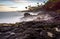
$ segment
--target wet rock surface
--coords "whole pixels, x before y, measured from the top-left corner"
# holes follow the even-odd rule
[[[55,18],[52,20],[54,22],[49,21],[51,20],[43,21],[33,21],[35,20],[32,21],[24,22],[13,24],[9,24],[5,25],[5,24],[0,25],[0,39],[60,39],[60,14],[56,14],[53,12],[54,13],[50,12],[46,12],[50,14],[48,15],[50,15]],[[27,14],[26,12],[25,16],[29,15],[31,18],[30,14]],[[36,17],[34,16],[36,15],[32,16],[32,17]],[[37,14],[40,15],[42,14]],[[40,19],[39,17],[38,19]],[[46,13],[45,12],[45,14],[46,14]],[[52,14],[51,15],[51,13],[52,13]],[[54,15],[53,16],[53,14],[54,14]],[[45,15],[44,14],[44,16],[45,16]],[[3,25],[3,26],[2,27],[2,25]]]
[[[49,23],[55,23],[53,22],[58,23],[60,23],[60,14],[53,11],[42,11],[44,12],[40,12],[36,15],[34,15],[27,13],[24,14],[24,17],[21,18],[22,22],[35,21],[39,21],[42,22],[40,21],[44,22],[42,21]]]
[[[30,14],[29,13],[25,13],[24,16],[27,17],[25,16],[30,16]]]
[[[60,39],[60,32],[56,31],[55,27],[56,29],[56,26],[59,30],[60,24],[45,23],[41,22],[29,21],[31,22],[23,22],[18,24],[18,27],[14,26],[0,26],[0,39]],[[20,26],[20,24],[21,24],[21,25]],[[49,33],[48,34],[48,32],[49,32]]]

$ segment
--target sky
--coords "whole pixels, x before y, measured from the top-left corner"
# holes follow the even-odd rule
[[[32,6],[36,6],[38,2],[40,5],[41,3],[44,4],[43,2],[48,0],[0,0],[0,11],[17,11],[26,10],[25,7],[31,5]]]

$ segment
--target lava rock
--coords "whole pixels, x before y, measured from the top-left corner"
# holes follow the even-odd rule
[[[29,13],[25,13],[24,16],[24,17],[29,16],[31,15]]]

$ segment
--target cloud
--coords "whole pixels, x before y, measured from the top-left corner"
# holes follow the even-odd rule
[[[34,2],[39,0],[13,0],[11,1],[18,2],[22,2],[20,3],[25,2],[25,3],[28,2]]]
[[[36,5],[37,2],[40,2],[40,5],[42,3],[43,4],[42,0],[0,0],[0,11],[13,11],[20,10],[24,10],[26,6],[31,5],[32,6]],[[43,0],[43,1],[44,1],[45,0]],[[17,8],[16,9],[16,7],[17,7]]]
[[[12,1],[10,0],[0,0],[1,1]]]
[[[42,2],[47,0],[11,0],[14,1],[39,1]]]
[[[15,8],[11,8],[7,6],[3,5],[0,5],[0,12],[7,11],[16,11],[16,9]]]
[[[19,2],[24,2],[28,1],[31,2],[29,1],[33,2],[37,2],[41,1],[39,2],[48,1],[46,0],[0,0],[1,1],[8,1]]]
[[[7,6],[4,4],[0,4],[0,6]]]

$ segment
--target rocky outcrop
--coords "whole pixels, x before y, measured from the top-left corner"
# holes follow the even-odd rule
[[[60,39],[60,14],[58,14],[54,12],[45,12],[47,13],[43,14],[39,14],[36,16],[39,16],[39,18],[36,19],[40,19],[40,17],[41,15],[43,15],[42,17],[48,16],[46,15],[45,15],[46,14],[49,13],[48,17],[51,16],[55,18],[52,20],[54,22],[50,22],[50,19],[47,23],[47,21],[31,21],[18,23],[12,24],[0,24],[0,39]],[[33,16],[34,18],[35,16],[35,15]],[[30,14],[29,16],[31,17]],[[36,20],[35,18],[34,20]],[[52,13],[52,14],[51,15],[51,13]]]
[[[34,21],[38,21],[43,22],[44,21],[48,23],[55,23],[53,22],[58,23],[60,23],[60,14],[57,13],[52,11],[48,12],[50,11],[46,12],[46,11],[42,13],[38,13],[37,15],[27,15],[21,18],[22,22]],[[29,14],[28,12],[27,14]],[[25,15],[25,14],[24,13],[24,15]]]
[[[0,39],[60,39],[60,32],[56,30],[56,27],[59,31],[60,27],[59,29],[60,25],[60,24],[49,23],[39,22],[31,21],[29,22],[23,22],[18,24],[18,28],[17,26],[6,26],[8,27],[4,26],[0,26]]]
[[[31,15],[29,13],[25,13],[24,16],[26,17]]]

